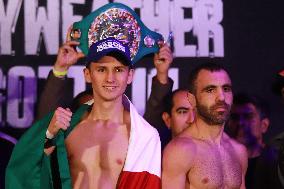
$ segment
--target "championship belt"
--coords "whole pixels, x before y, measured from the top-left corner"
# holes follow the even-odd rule
[[[135,63],[144,56],[148,54],[158,52],[160,42],[164,40],[161,34],[152,31],[146,27],[136,13],[132,9],[125,5],[120,3],[109,3],[98,9],[93,12],[86,17],[82,20],[73,24],[73,27],[70,35],[72,40],[80,41],[79,47],[84,54],[87,55],[89,47],[94,43],[101,40],[109,37],[113,37],[125,44],[129,46],[132,61]]]

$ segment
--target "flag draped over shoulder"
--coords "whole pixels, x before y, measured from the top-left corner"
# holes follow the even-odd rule
[[[119,189],[125,188],[130,189],[157,189],[161,187],[161,181],[160,177],[161,173],[161,145],[159,135],[155,128],[154,128],[139,115],[133,105],[132,105],[129,100],[126,102],[130,107],[131,127],[129,143],[127,155],[125,164],[118,185]]]
[[[160,139],[157,131],[142,118],[137,112],[131,102],[127,99],[129,110],[130,108],[131,127],[128,150],[124,167],[117,185],[119,189],[125,188],[130,189],[134,188],[139,189],[157,189],[161,187],[161,182],[160,178],[161,172],[161,150]],[[41,120],[35,123],[21,138],[15,147],[8,165],[6,169],[5,186],[6,189],[53,189],[52,177],[50,165],[50,156],[46,156],[44,152],[45,132],[54,113],[50,113]],[[89,105],[84,105],[72,116],[71,125],[67,131],[67,132],[60,131],[55,139],[59,172],[62,189],[71,189],[72,187],[68,161],[64,140],[72,130],[79,122],[83,114],[89,107]]]

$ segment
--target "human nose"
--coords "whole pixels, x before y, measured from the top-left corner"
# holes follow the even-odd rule
[[[243,127],[245,127],[246,123],[245,118],[244,120],[243,116],[239,116],[239,119],[237,120],[238,124],[239,125]]]
[[[217,101],[224,101],[225,99],[225,95],[223,90],[218,90],[217,99]]]
[[[188,113],[186,123],[189,124],[193,123],[195,118],[195,114],[193,109],[190,108],[188,111]]]
[[[113,82],[114,80],[114,73],[110,71],[106,73],[108,74],[107,75],[106,78],[107,82]]]
[[[237,121],[236,119],[237,124],[239,129],[246,133],[251,130],[250,129],[249,123],[245,118],[244,116],[240,115],[238,119]]]

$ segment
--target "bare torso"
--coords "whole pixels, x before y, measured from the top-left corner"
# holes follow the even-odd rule
[[[65,141],[67,149],[70,168],[71,171],[72,183],[74,189],[91,189],[98,188],[102,189],[111,188],[115,188],[121,172],[123,168],[126,157],[128,145],[128,127],[124,124],[119,124],[104,120],[85,120],[75,127],[73,131],[69,135]]]
[[[196,139],[189,140],[196,145],[196,150],[193,165],[187,174],[187,179],[186,188],[195,189],[239,189],[241,185],[242,181],[242,167],[235,148],[234,144],[232,144],[230,139],[223,139],[221,145],[212,144],[208,141]]]
[[[164,150],[162,180],[163,188],[168,189],[174,188],[183,189],[237,189],[244,188],[244,177],[247,165],[247,157],[246,150],[244,146],[231,139],[224,133],[223,133],[219,142],[215,142],[198,136],[192,133],[191,128],[187,128],[184,132],[174,138],[167,146]]]

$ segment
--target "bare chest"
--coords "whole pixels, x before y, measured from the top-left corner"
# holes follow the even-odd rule
[[[211,146],[206,144],[202,144],[198,150],[193,168],[189,171],[188,176],[192,186],[193,184],[197,188],[216,188],[221,189],[219,188],[229,189],[240,188],[242,181],[242,170],[241,165],[239,159],[232,146],[227,146],[221,149],[217,148]]]
[[[101,182],[102,179],[107,181],[107,182],[115,184],[123,167],[125,160],[127,152],[128,144],[128,134],[126,126],[108,125],[86,125],[78,125],[69,135],[65,141],[71,173],[72,179],[75,184],[81,179],[83,183],[89,183],[89,186],[93,186],[96,187],[96,184]],[[106,175],[104,176],[98,176],[100,175]]]

